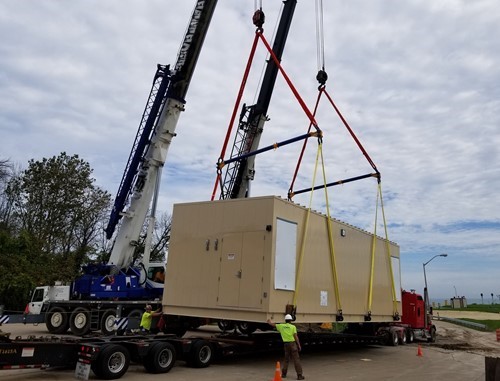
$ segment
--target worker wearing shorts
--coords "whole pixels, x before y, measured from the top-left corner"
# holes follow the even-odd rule
[[[300,342],[298,336],[296,327],[291,323],[293,319],[291,315],[287,314],[285,317],[285,323],[274,323],[268,318],[267,323],[276,328],[281,335],[284,345],[285,358],[283,363],[282,372],[282,378],[286,378],[290,358],[293,360],[295,369],[297,374],[297,379],[301,380],[305,379],[300,361],[299,352],[301,348]]]

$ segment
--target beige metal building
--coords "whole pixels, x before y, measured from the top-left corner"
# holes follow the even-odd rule
[[[164,311],[169,314],[264,323],[268,317],[281,321],[288,305],[296,306],[297,322],[309,323],[335,321],[341,314],[346,322],[362,322],[371,311],[371,321],[392,321],[395,313],[399,313],[400,283],[399,246],[367,232],[345,223],[332,219],[329,230],[326,216],[278,197],[268,196],[253,198],[176,204],[173,211],[170,243],[163,300]],[[372,244],[376,247],[372,256]]]

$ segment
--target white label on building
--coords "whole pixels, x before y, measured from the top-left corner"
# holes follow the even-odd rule
[[[328,306],[328,291],[320,291],[320,305],[323,306]]]

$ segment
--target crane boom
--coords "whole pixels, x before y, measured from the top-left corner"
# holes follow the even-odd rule
[[[159,114],[153,115],[154,127],[149,131],[143,132],[150,135],[144,139],[143,153],[140,160],[136,160],[126,171],[125,176],[135,176],[134,181],[127,181],[130,185],[129,189],[120,190],[121,200],[115,204],[115,214],[106,231],[110,237],[119,219],[123,220],[118,230],[108,264],[113,265],[120,269],[128,266],[132,263],[134,251],[156,188],[164,165],[170,144],[175,135],[175,131],[180,114],[184,109],[185,97],[207,32],[218,0],[195,1],[196,3],[187,30],[177,56],[177,60],[172,70],[168,73],[163,73],[164,79],[168,79],[166,92],[158,91],[155,97],[162,97],[155,103],[160,105]],[[168,66],[163,69],[169,70]]]
[[[278,68],[274,60],[269,59],[266,68],[256,105],[249,106],[243,105],[238,128],[236,134],[231,154],[231,158],[243,155],[256,150],[259,145],[261,136],[265,123],[268,119],[267,114],[278,72]],[[254,167],[255,155],[235,162],[228,165],[222,183],[220,199],[233,198],[239,198],[248,197],[250,193],[250,182],[253,180],[255,171]],[[278,60],[281,60],[294,12],[297,0],[285,0],[283,10],[278,27],[273,45],[273,50]]]

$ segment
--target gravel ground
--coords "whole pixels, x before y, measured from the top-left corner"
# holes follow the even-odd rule
[[[444,321],[434,320],[437,330],[438,337],[436,343],[429,345],[437,346],[446,349],[459,350],[491,357],[500,357],[500,342],[496,340],[496,332],[484,332],[460,326]],[[460,319],[467,318],[479,320],[500,320],[500,314],[480,312],[439,310],[434,312],[434,318],[437,319],[441,317]]]

